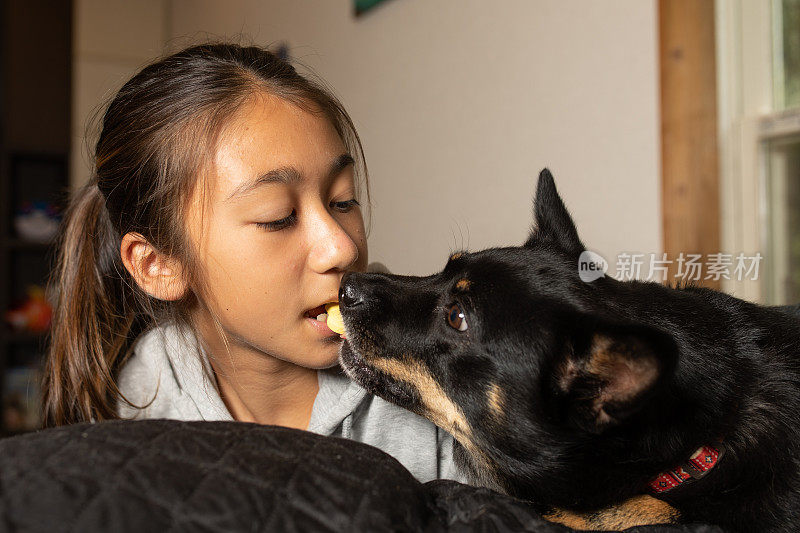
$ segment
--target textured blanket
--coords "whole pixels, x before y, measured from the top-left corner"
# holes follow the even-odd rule
[[[144,532],[149,531],[370,531],[503,531],[564,532],[567,528],[545,522],[531,505],[487,490],[444,480],[421,484],[395,460],[376,448],[351,441],[283,428],[231,422],[185,422],[154,420],[68,426],[0,440],[0,531]],[[711,526],[637,527],[631,532],[674,531],[709,533],[721,531]]]

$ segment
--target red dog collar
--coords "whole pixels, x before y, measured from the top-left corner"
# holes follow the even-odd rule
[[[724,454],[724,448],[721,443],[717,443],[713,446],[707,445],[700,448],[692,455],[686,463],[672,470],[664,472],[659,475],[652,481],[649,484],[651,491],[657,494],[663,493],[672,489],[692,479],[696,480],[705,476],[719,461]]]

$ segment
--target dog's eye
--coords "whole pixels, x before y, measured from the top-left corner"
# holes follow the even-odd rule
[[[468,327],[465,315],[464,313],[458,304],[454,304],[449,308],[447,320],[448,320],[448,325],[459,331],[465,331]]]

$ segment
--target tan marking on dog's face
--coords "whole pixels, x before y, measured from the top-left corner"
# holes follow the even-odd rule
[[[472,436],[471,429],[462,410],[451,400],[432,376],[419,362],[407,359],[403,360],[382,358],[369,361],[372,366],[395,379],[414,386],[417,390],[430,419],[435,423],[455,436],[459,435],[471,440]]]
[[[493,415],[497,421],[501,421],[504,417],[504,410],[505,396],[504,392],[497,383],[492,383],[487,390],[487,403],[489,410]]]
[[[471,287],[472,283],[470,280],[466,279],[462,279],[457,282],[455,286],[457,290],[463,291],[467,291]]]
[[[464,253],[462,252],[456,252],[452,254],[449,259],[452,261],[452,260],[456,260],[462,257],[463,257]]]
[[[680,516],[679,512],[673,507],[661,500],[645,495],[638,495],[616,505],[590,513],[579,513],[557,509],[543,516],[549,521],[559,523],[578,530],[618,531],[637,526],[660,524],[676,523]]]
[[[472,429],[467,420],[461,408],[451,400],[427,369],[420,363],[409,358],[401,359],[376,358],[369,361],[370,365],[398,381],[404,382],[415,387],[421,399],[424,411],[423,415],[435,424],[448,432],[462,445],[472,458],[484,471],[487,475],[494,477],[493,463],[479,447],[474,442]]]

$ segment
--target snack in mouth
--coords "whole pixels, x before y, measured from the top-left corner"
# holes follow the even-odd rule
[[[327,327],[338,334],[343,334],[345,331],[343,320],[338,303],[325,304],[327,316]]]

